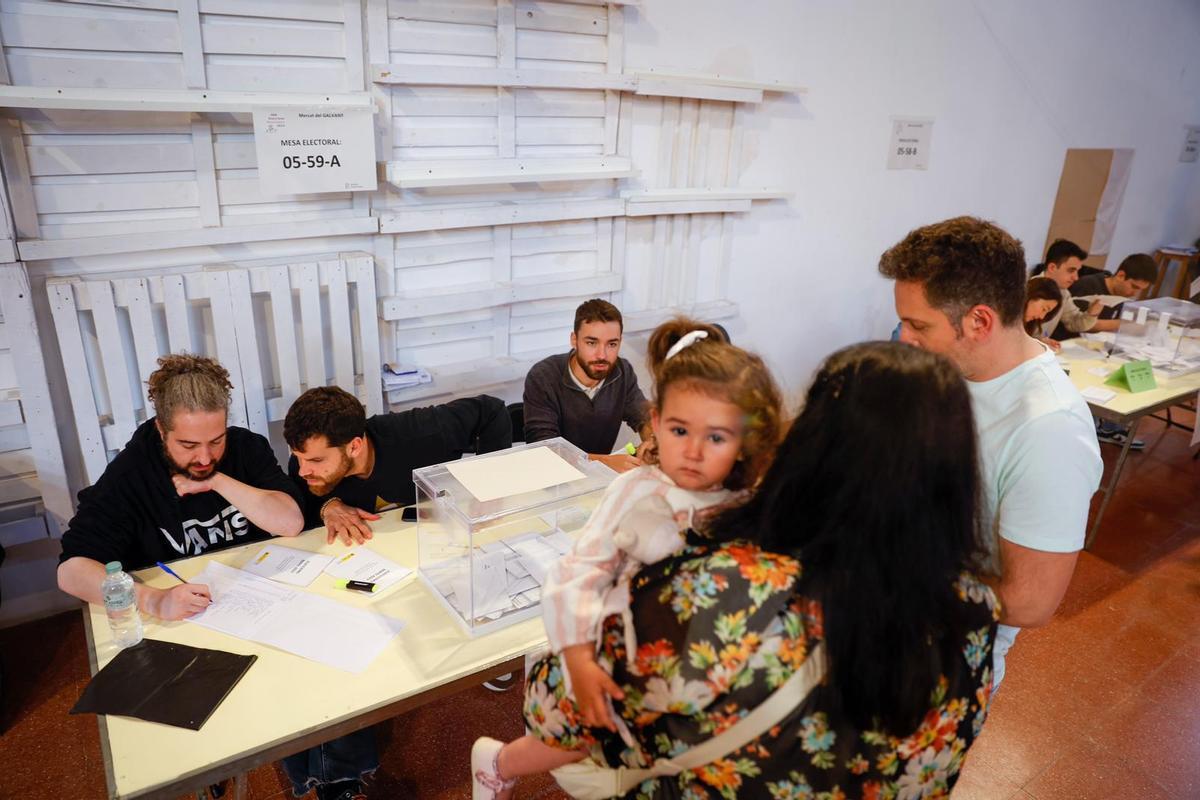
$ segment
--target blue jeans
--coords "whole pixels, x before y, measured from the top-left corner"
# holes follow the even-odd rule
[[[358,780],[374,772],[379,765],[375,727],[370,727],[346,735],[285,758],[281,762],[285,772],[293,785],[293,792],[296,797],[302,796],[315,786],[339,781]]]

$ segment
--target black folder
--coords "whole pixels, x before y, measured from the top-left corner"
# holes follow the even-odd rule
[[[70,713],[116,714],[198,731],[258,657],[254,655],[247,656],[150,639],[145,639],[137,645],[124,649],[95,675]]]

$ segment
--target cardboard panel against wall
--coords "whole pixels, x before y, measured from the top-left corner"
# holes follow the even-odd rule
[[[1058,238],[1069,239],[1090,253],[1085,263],[1103,270],[1108,259],[1108,251],[1128,180],[1133,150],[1091,149],[1072,148],[1067,150],[1047,236],[1045,247]]]

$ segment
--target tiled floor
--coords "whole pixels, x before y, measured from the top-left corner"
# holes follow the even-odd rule
[[[1187,434],[1152,421],[1143,425],[1146,452],[1131,455],[1121,487],[1109,508],[1094,548],[1081,556],[1071,587],[1056,619],[1046,628],[1022,633],[1009,658],[1008,675],[980,740],[970,753],[954,800],[1133,798],[1200,798],[1200,461],[1191,460]],[[95,719],[66,714],[89,678],[80,617],[75,612],[0,632],[0,649],[5,670],[3,714],[0,719],[0,798],[103,798],[105,784]],[[471,742],[482,733],[508,739],[520,733],[518,693],[494,694],[478,688],[400,717],[382,729],[383,767],[371,793],[374,798],[469,798],[467,759]],[[251,773],[250,798],[284,798],[287,783],[274,764]],[[558,798],[563,796],[545,779],[521,784],[519,798]],[[1111,463],[1115,448],[1104,448]]]
[[[1010,654],[1007,675],[982,735],[968,756],[967,765],[954,794],[954,800],[1134,798],[1200,798],[1200,461],[1192,460],[1188,447],[1190,435],[1152,420],[1143,424],[1139,435],[1148,442],[1144,453],[1131,453],[1123,481],[1107,511],[1094,548],[1082,554],[1069,591],[1055,619],[1045,628],[1023,632]],[[1110,467],[1117,449],[1105,445],[1106,460]]]

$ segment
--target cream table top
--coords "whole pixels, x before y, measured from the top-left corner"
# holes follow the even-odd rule
[[[540,616],[478,638],[468,638],[415,573],[377,597],[335,588],[331,576],[321,575],[306,589],[354,606],[371,607],[406,622],[403,630],[365,672],[357,675],[319,664],[266,645],[237,638],[190,623],[146,619],[146,637],[259,657],[199,732],[119,716],[99,717],[110,797],[175,796],[399,714],[411,708],[519,667],[525,655],[545,647],[545,633]],[[369,547],[415,571],[417,564],[416,524],[401,522],[399,510],[392,510],[372,526],[376,534]],[[93,673],[116,654],[102,606],[84,608]],[[172,563],[173,569],[186,579],[199,574],[210,560],[240,568],[264,543],[258,542]],[[315,552],[338,553],[346,548],[339,543],[326,546],[324,528],[278,543]],[[157,568],[136,572],[137,577],[153,587],[168,588],[177,582]]]

